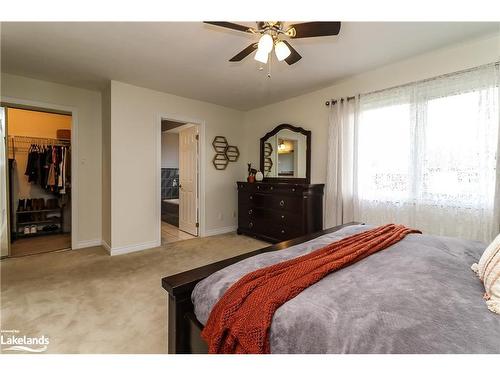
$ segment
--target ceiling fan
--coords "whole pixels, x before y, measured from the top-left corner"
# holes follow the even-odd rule
[[[339,35],[341,24],[340,22],[309,22],[289,25],[285,26],[283,22],[279,21],[264,21],[256,22],[257,27],[249,27],[229,22],[207,21],[203,23],[222,27],[253,34],[260,35],[259,41],[251,44],[233,57],[229,61],[234,62],[242,60],[256,50],[255,60],[265,64],[267,63],[270,52],[274,49],[278,61],[284,61],[291,65],[299,61],[302,57],[290,44],[285,38],[286,37],[293,39],[315,37]]]

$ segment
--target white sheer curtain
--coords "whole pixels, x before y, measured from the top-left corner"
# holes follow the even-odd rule
[[[472,70],[417,83],[403,87],[360,96],[358,111],[350,116],[358,121],[352,121],[353,148],[352,177],[342,170],[340,180],[354,181],[352,192],[354,219],[368,223],[379,224],[394,222],[405,224],[422,230],[426,233],[489,241],[500,231],[500,162],[497,156],[500,148],[499,125],[499,65],[491,65]],[[332,205],[339,205],[344,196],[339,179],[338,165],[342,160],[333,161],[333,156],[342,154],[335,146],[336,133],[345,131],[345,122],[334,115],[332,119],[330,141],[330,154],[327,184],[337,183],[327,188],[326,213],[335,212],[336,222],[339,222],[338,208],[331,210]],[[340,105],[334,113],[343,111]]]
[[[346,98],[341,98],[332,106],[329,118],[330,123],[329,127],[328,144],[327,171],[327,177],[325,197],[325,226],[330,227],[355,220],[354,219],[353,203],[354,175],[354,158],[355,136],[354,134],[358,102],[357,98],[351,101]]]

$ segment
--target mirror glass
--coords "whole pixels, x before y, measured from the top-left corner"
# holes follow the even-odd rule
[[[264,141],[264,177],[291,178],[306,178],[307,156],[307,139],[306,135],[287,129],[281,129],[279,132]]]

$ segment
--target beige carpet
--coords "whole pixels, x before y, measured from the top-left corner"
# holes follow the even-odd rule
[[[1,280],[1,329],[8,330],[17,329],[20,335],[38,336],[45,335],[50,339],[47,353],[167,353],[167,295],[161,286],[161,277],[173,274],[263,247],[266,243],[247,237],[234,234],[227,234],[211,237],[194,239],[167,244],[163,247],[130,254],[110,257],[102,247],[43,254],[20,258],[5,259],[0,262]]]

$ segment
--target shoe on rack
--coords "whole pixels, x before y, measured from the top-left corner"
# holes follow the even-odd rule
[[[40,198],[39,201],[39,210],[45,210],[45,200],[44,198]],[[39,215],[39,221],[46,220],[46,212],[40,212]]]
[[[30,233],[32,234],[36,234],[37,232],[37,227],[36,225],[32,225],[30,229]]]
[[[59,226],[55,224],[51,224],[47,225],[43,227],[43,231],[48,232],[50,232],[55,231],[59,229]]]
[[[32,209],[33,211],[37,211],[39,210],[38,205],[38,199],[34,198],[36,199],[32,199]],[[38,212],[34,212],[32,215],[32,217],[34,221],[38,221],[39,219],[39,214]]]
[[[32,199],[26,199],[26,211],[32,211],[33,209],[32,203]]]
[[[31,233],[31,229],[30,226],[25,226],[24,228],[24,232],[25,236],[26,234],[30,234]]]
[[[19,199],[18,205],[17,212],[20,212],[25,211],[25,203],[26,203],[25,199]]]
[[[51,199],[47,199],[46,205],[48,209],[55,209],[59,207],[58,200],[57,198],[49,198]]]

